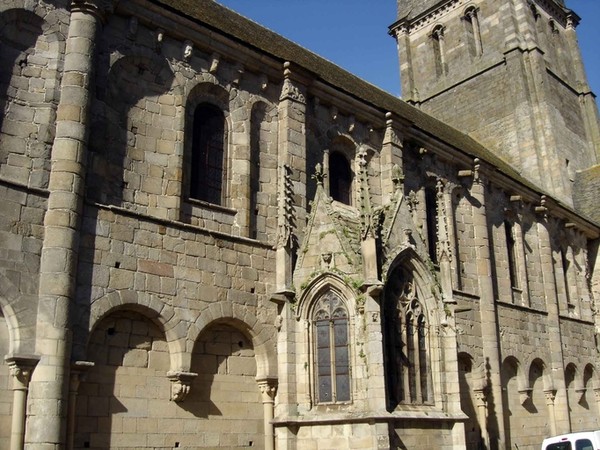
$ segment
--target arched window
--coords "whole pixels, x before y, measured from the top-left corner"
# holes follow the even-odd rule
[[[426,313],[418,298],[412,278],[406,271],[397,269],[386,290],[385,325],[387,367],[386,374],[388,389],[388,402],[391,410],[402,404],[428,404],[432,402],[431,373],[429,358],[429,329]]]
[[[349,161],[343,153],[335,151],[331,153],[329,160],[329,176],[330,196],[335,200],[348,205],[351,205],[351,193],[353,176]]]
[[[479,21],[478,12],[477,8],[473,7],[469,7],[465,12],[464,19],[466,24],[466,28],[469,47],[472,56],[476,57],[482,55],[483,51]]]
[[[312,318],[314,347],[315,399],[317,404],[328,403],[349,402],[351,398],[350,385],[349,342],[349,328],[348,311],[343,301],[334,292],[329,291],[319,299],[315,306]]]
[[[439,77],[447,73],[446,64],[446,60],[444,40],[444,34],[445,28],[441,25],[437,25],[433,30],[430,36],[432,41],[434,58],[436,74]]]
[[[438,234],[437,224],[438,218],[438,206],[437,191],[434,186],[425,186],[425,193],[426,220],[427,224],[427,242],[429,255],[433,263],[437,264],[438,260],[437,256]]]
[[[224,165],[225,147],[225,120],[223,112],[217,107],[208,103],[201,103],[195,108],[193,120],[193,132],[190,187],[190,197],[216,204],[221,204],[223,200],[223,181],[225,177]]]
[[[504,225],[506,238],[506,246],[507,250],[508,262],[509,276],[512,288],[520,288],[519,282],[517,261],[518,259],[516,249],[516,244],[514,234],[513,226],[511,222],[505,219]]]

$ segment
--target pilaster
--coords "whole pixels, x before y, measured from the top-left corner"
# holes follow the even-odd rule
[[[560,322],[555,270],[552,253],[552,244],[550,232],[551,228],[551,219],[545,197],[542,197],[541,203],[535,209],[538,219],[539,252],[540,256],[547,316],[547,328],[549,336],[549,347],[548,352],[551,366],[552,380],[554,387],[560,394],[558,402],[559,413],[562,418],[559,423],[555,423],[558,433],[569,432],[569,410],[564,373],[562,335],[560,329]]]
[[[487,220],[486,189],[484,175],[481,170],[480,161],[475,158],[473,170],[473,180],[471,188],[471,194],[480,207],[472,209],[473,213],[474,244],[476,248],[477,270],[479,283],[480,301],[480,310],[483,350],[483,357],[487,364],[489,373],[489,387],[488,404],[492,402],[495,413],[498,418],[504,417],[502,389],[500,373],[500,361],[501,361],[495,300],[492,277],[493,276],[490,249],[489,229]],[[498,419],[497,424],[498,429],[488,429],[490,444],[491,448],[503,448],[505,440],[504,423]]]

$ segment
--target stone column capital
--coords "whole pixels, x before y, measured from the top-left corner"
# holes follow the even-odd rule
[[[479,387],[481,388],[477,388],[473,389],[474,397],[478,406],[486,406],[487,402],[487,391],[488,393],[487,387]]]
[[[271,378],[267,378],[265,379],[261,379],[257,380],[258,385],[261,392],[263,405],[265,403],[273,403],[277,392],[277,383],[278,385],[277,379]]]
[[[546,399],[546,404],[549,406],[554,405],[554,403],[556,396],[556,392],[558,392],[554,389],[548,389],[543,391]]]
[[[10,372],[15,381],[15,390],[20,389],[25,391],[28,387],[32,373],[40,359],[40,357],[33,355],[7,355],[5,360],[9,367]]]
[[[185,400],[190,391],[192,382],[198,375],[197,373],[178,371],[170,371],[167,373],[167,377],[171,382],[171,393],[170,400],[176,402],[181,402]]]
[[[72,0],[71,5],[71,12],[81,12],[93,15],[99,19],[102,23],[106,22],[108,18],[113,12],[116,4],[118,0]]]

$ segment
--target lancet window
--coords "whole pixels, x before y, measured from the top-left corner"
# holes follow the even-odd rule
[[[351,193],[353,176],[349,161],[343,153],[336,151],[331,153],[329,160],[329,176],[330,196],[337,201],[349,205],[351,204]]]
[[[317,404],[347,402],[351,401],[349,350],[349,322],[348,311],[344,302],[335,292],[329,291],[319,299],[315,306],[312,316],[313,338],[314,342],[315,390]]]
[[[193,120],[193,132],[190,185],[190,198],[201,200],[216,204],[221,204],[223,199],[223,187],[225,176],[225,117],[220,108],[209,103],[201,103],[195,108]]]
[[[395,272],[394,278],[390,280],[386,294],[386,316],[384,322],[386,330],[386,343],[388,402],[391,409],[403,404],[428,404],[432,402],[431,371],[429,353],[429,327],[426,312],[418,296],[412,277],[406,271],[400,270]]]

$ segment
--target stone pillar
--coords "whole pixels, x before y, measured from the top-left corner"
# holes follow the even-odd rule
[[[90,100],[93,90],[92,83],[96,35],[110,2],[75,0],[71,6],[71,14],[65,53],[60,102],[57,109],[56,136],[53,144],[49,185],[48,207],[44,220],[44,238],[41,257],[36,337],[36,352],[42,355],[31,382],[29,415],[25,448],[60,449],[66,446],[66,424],[69,390],[69,364],[71,349],[71,332],[69,328],[69,312],[72,306],[76,282],[80,219],[83,201],[87,156],[88,121]]]
[[[386,115],[386,126],[384,138],[382,143],[381,156],[381,162],[382,204],[385,205],[392,201],[396,189],[394,179],[394,168],[397,167],[400,173],[403,174],[403,145],[400,132],[399,132],[396,118],[394,118],[392,113],[388,112]]]
[[[81,381],[83,381],[88,370],[95,365],[93,362],[83,361],[76,361],[72,367],[70,379],[69,402],[67,426],[67,450],[74,450],[74,437],[76,421],[76,404],[79,386]]]
[[[6,356],[5,360],[9,367],[11,375],[13,376],[13,397],[12,418],[11,431],[10,450],[19,450],[23,449],[25,433],[27,393],[31,376],[33,371],[39,360],[39,357],[29,356]]]
[[[550,220],[548,216],[545,198],[542,198],[542,204],[535,209],[538,215],[538,234],[540,259],[542,272],[547,315],[547,328],[549,336],[549,345],[548,352],[550,360],[553,385],[559,394],[558,405],[561,412],[560,416],[567,418],[558,424],[559,433],[570,431],[569,411],[564,374],[562,337],[561,333],[555,271],[553,260],[550,232]]]
[[[484,180],[480,171],[479,162],[476,158],[473,173],[473,181],[471,189],[471,195],[481,206],[473,209],[473,224],[475,239],[478,278],[479,282],[481,324],[483,347],[483,351],[489,383],[488,409],[493,409],[493,417],[497,418],[497,423],[487,423],[490,443],[490,448],[504,448],[505,438],[503,416],[503,403],[500,370],[500,353],[495,300],[492,277],[489,231],[486,212],[486,190]]]
[[[487,401],[486,388],[479,388],[474,390],[474,395],[476,403],[477,411],[477,417],[481,432],[481,437],[484,448],[489,449],[490,447],[488,430],[487,429]]]
[[[279,106],[279,158],[278,165],[280,173],[279,178],[279,233],[276,254],[276,288],[277,292],[289,291],[292,286],[292,258],[296,245],[294,232],[299,230],[298,224],[303,224],[306,217],[306,204],[297,204],[297,200],[306,198],[306,139],[305,134],[306,102],[305,89],[298,80],[297,74],[292,73],[290,62],[285,62],[284,67],[284,79]]]
[[[276,381],[268,379],[266,380],[259,380],[258,382],[262,397],[264,421],[264,450],[274,450],[275,446],[275,439],[273,422],[274,414],[274,401],[277,390]]]
[[[594,394],[598,410],[598,414],[600,417],[600,388],[594,388]]]
[[[368,367],[369,380],[367,401],[371,411],[384,411],[386,407],[386,398],[383,341],[382,326],[382,312],[381,297],[383,285],[379,283],[368,286],[364,286],[366,298],[365,304],[364,315],[365,350]]]
[[[553,389],[547,389],[549,390],[544,390],[544,392],[548,409],[550,429],[551,429],[551,435],[558,435],[556,422],[555,409],[554,403],[555,401],[556,391]]]

